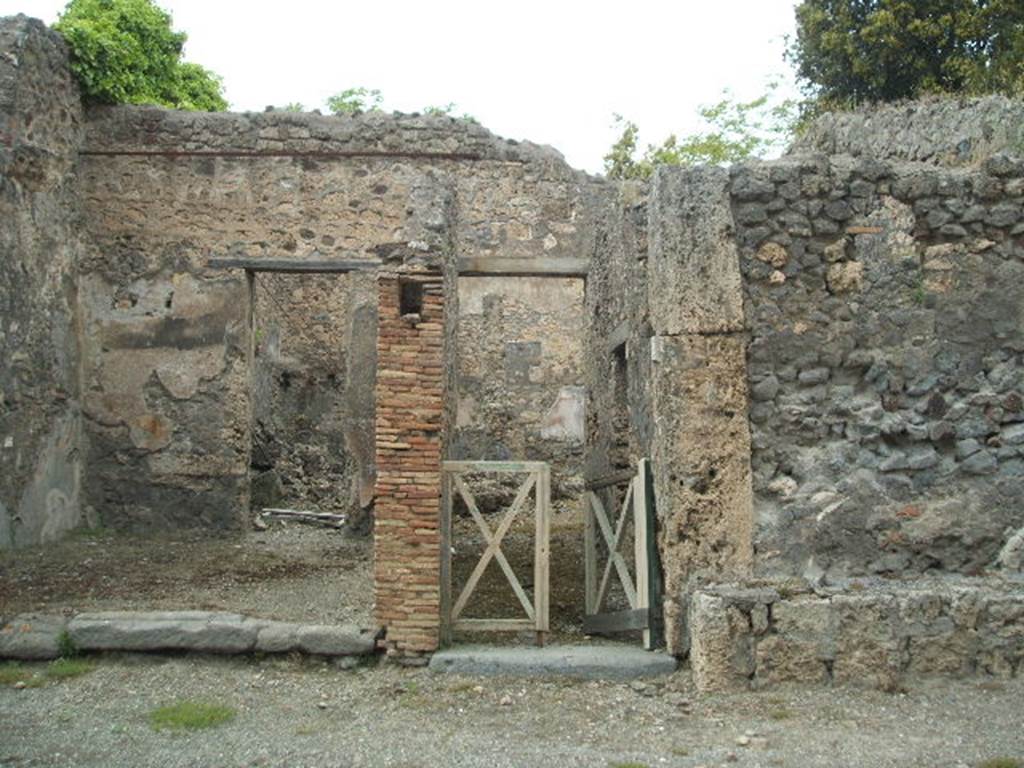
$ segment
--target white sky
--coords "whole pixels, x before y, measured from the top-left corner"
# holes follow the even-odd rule
[[[793,32],[793,0],[634,0],[630,2],[516,0],[512,2],[447,0],[336,2],[306,0],[272,3],[255,0],[157,0],[173,16],[175,28],[189,33],[185,57],[221,74],[232,110],[261,110],[267,105],[301,101],[307,109],[322,108],[327,96],[355,85],[382,90],[385,108],[409,111],[452,102],[499,135],[553,145],[575,166],[594,172],[601,171],[602,157],[617,137],[611,118],[616,111],[640,125],[642,143],[659,142],[671,133],[685,134],[698,129],[697,107],[716,100],[727,86],[739,99],[759,96],[769,75],[782,75],[786,88],[793,89],[791,71],[782,59],[783,37]],[[0,16],[23,12],[52,24],[66,0],[0,0]]]

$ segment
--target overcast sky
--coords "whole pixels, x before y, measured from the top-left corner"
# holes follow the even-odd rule
[[[574,165],[593,172],[601,171],[602,157],[617,136],[611,117],[617,111],[640,125],[642,142],[659,142],[671,133],[685,134],[699,127],[696,111],[729,87],[738,98],[753,98],[763,92],[766,78],[779,74],[791,89],[791,71],[782,59],[784,37],[793,30],[793,0],[636,0],[616,3],[521,0],[502,2],[447,0],[340,2],[301,0],[271,3],[251,0],[162,0],[158,3],[173,14],[174,27],[189,33],[185,56],[221,74],[232,110],[262,110],[265,106],[301,102],[309,109],[321,107],[328,96],[353,85],[381,89],[385,108],[410,111],[453,102],[499,135],[553,145]],[[23,12],[52,24],[66,0],[0,0],[0,16]]]

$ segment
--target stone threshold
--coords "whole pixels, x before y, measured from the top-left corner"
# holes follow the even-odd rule
[[[310,625],[253,618],[234,613],[195,611],[161,611],[157,612],[106,612],[82,613],[70,618],[57,615],[27,614],[13,617],[0,628],[0,658],[24,660],[46,660],[58,658],[70,651],[79,652],[119,651],[124,652],[195,652],[217,654],[271,653],[299,653],[331,657],[363,656],[374,654],[378,632],[349,625]]]
[[[654,677],[672,674],[676,670],[677,660],[667,653],[647,651],[638,647],[622,645],[515,647],[468,645],[449,648],[434,653],[429,662],[429,670],[439,673],[473,676],[561,677],[592,680],[622,680]]]

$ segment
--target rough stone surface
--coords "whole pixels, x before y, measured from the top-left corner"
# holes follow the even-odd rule
[[[83,613],[73,617],[25,615],[14,617],[0,628],[0,658],[35,660],[58,658],[62,652],[62,636],[66,632],[72,646],[79,651],[123,651],[142,652],[187,651],[221,654],[232,654],[248,652],[278,653],[295,652],[324,656],[371,655],[375,649],[375,636],[373,632],[346,625],[329,626],[311,625],[255,619],[231,613],[196,611],[163,611],[159,612],[117,612]]]
[[[0,26],[0,183],[0,519],[0,549],[49,543],[86,521],[81,498],[82,454],[76,269],[81,256],[80,199],[73,167],[82,136],[82,117],[78,90],[71,78],[64,41],[38,21],[18,16],[6,18]]]
[[[84,613],[76,616],[68,623],[68,632],[75,647],[84,651],[159,651],[182,650],[216,653],[241,653],[254,650],[262,622],[236,614],[198,611],[140,613],[126,612]]]
[[[433,672],[471,676],[549,677],[564,677],[593,680],[617,680],[654,677],[672,674],[676,668],[676,659],[668,654],[651,652],[629,646],[550,646],[545,648],[473,646],[461,646],[439,651],[431,657],[429,667]]]
[[[695,592],[689,602],[688,625],[694,681],[702,691],[759,689],[786,682],[857,685],[895,691],[909,679],[925,677],[1015,676],[1024,664],[1024,597],[1019,580],[951,578],[897,583],[852,583],[842,587],[813,590],[788,583],[772,588],[713,586]]]
[[[373,654],[375,647],[375,639],[373,634],[353,626],[328,626],[308,625],[271,621],[263,621],[258,629],[256,640],[253,649],[257,652],[272,653],[301,652],[309,654],[328,656],[344,656]]]
[[[733,218],[728,205],[728,172],[718,168],[700,167],[691,169],[660,168],[654,177],[651,188],[648,269],[658,278],[648,282],[650,319],[654,333],[661,335],[738,331],[744,327],[741,282],[735,241],[732,236]]]
[[[979,98],[934,98],[918,102],[881,105],[850,112],[830,113],[814,121],[796,140],[790,150],[792,154],[808,153],[845,154],[879,160],[895,159],[931,162],[947,165],[965,165],[977,163],[1000,151],[1010,150],[1020,154],[1024,143],[1024,104],[1001,96],[988,96]]]
[[[585,399],[582,390],[583,324],[583,280],[571,278],[465,277],[458,280],[459,306],[457,349],[458,393],[456,421],[450,452],[451,458],[473,460],[539,460],[551,463],[554,496],[575,496],[580,491],[583,438],[582,416]],[[494,482],[477,497],[486,509],[511,500],[516,490]]]
[[[777,161],[739,165],[730,169],[748,326],[747,371],[753,402],[749,410],[755,515],[755,570],[764,575],[795,575],[821,570],[831,578],[873,573],[908,574],[936,570],[973,574],[991,565],[1005,541],[1005,531],[1024,524],[1024,493],[1017,431],[1024,417],[1021,398],[1024,385],[1024,250],[1013,229],[1020,221],[1019,194],[1007,195],[1005,182],[1024,175],[1024,165],[999,155],[979,168],[947,169],[930,165],[838,156],[794,155]],[[752,178],[774,184],[774,194],[760,193],[771,213],[756,224],[741,220]],[[762,256],[771,242],[786,250],[785,282],[779,284]],[[836,223],[837,203],[845,204],[843,220]]]
[[[0,627],[0,658],[27,660],[46,660],[58,658],[62,653],[61,638],[68,625],[68,619],[61,616],[26,614],[12,617]]]

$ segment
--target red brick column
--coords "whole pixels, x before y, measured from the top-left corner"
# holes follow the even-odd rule
[[[378,624],[386,628],[386,645],[390,655],[414,656],[438,649],[440,618],[440,521],[444,348],[444,301],[440,276],[431,279],[382,275],[379,280],[379,327],[377,347],[376,425],[375,580],[375,614]],[[418,317],[400,314],[400,281],[417,281],[422,281],[422,308]]]

